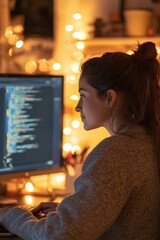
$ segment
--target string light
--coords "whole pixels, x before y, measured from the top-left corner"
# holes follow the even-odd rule
[[[67,82],[74,84],[78,83],[77,82],[76,77],[75,75],[68,75],[66,78]]]
[[[79,73],[80,71],[79,67],[79,63],[73,63],[71,67],[72,72],[75,73]]]
[[[34,190],[34,185],[29,181],[27,182],[26,182],[25,186],[25,190],[28,192],[33,192]]]
[[[10,26],[6,28],[5,33],[5,37],[8,38],[12,36],[13,32],[12,27]]]
[[[66,31],[69,32],[73,31],[74,28],[73,25],[66,25],[65,28]]]
[[[80,13],[74,13],[73,15],[73,19],[78,20],[80,20],[82,17]]]
[[[73,58],[78,61],[81,61],[83,59],[84,55],[83,53],[79,51],[75,51],[74,53],[73,51]]]
[[[74,128],[78,128],[80,126],[80,122],[77,120],[73,120],[72,123],[72,127]]]
[[[21,40],[19,40],[17,41],[15,46],[17,47],[15,48],[22,48],[24,44],[25,43]]]
[[[74,94],[70,96],[70,99],[73,100],[78,101],[79,97],[75,94]]]
[[[78,145],[74,145],[71,150],[72,154],[74,154],[76,152],[78,154],[82,153],[81,152],[81,147]]]
[[[83,42],[77,42],[76,45],[77,49],[82,50],[86,47],[85,46]]]
[[[66,135],[70,135],[72,131],[71,128],[67,127],[66,126],[63,130],[63,133]]]
[[[43,59],[39,60],[38,64],[39,62],[39,69],[41,72],[45,72],[49,71],[49,63],[46,59]]]
[[[63,150],[66,152],[70,152],[72,148],[72,145],[69,143],[65,143],[63,146]]]
[[[37,69],[37,63],[35,61],[31,60],[32,61],[28,61],[25,66],[25,70],[26,72],[31,74],[35,72]]]
[[[52,65],[53,70],[60,70],[61,68],[61,64],[57,62]]]

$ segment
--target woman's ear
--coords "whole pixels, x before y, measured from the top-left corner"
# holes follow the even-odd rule
[[[111,89],[109,89],[106,94],[106,103],[107,107],[112,108],[114,106],[117,99],[117,94],[115,90]]]

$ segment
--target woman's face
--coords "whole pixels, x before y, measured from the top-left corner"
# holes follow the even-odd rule
[[[78,113],[79,111],[81,116],[82,121],[84,124],[84,128],[85,130],[89,130],[104,126],[106,125],[107,115],[107,109],[105,99],[101,99],[98,97],[96,89],[89,85],[86,80],[85,77],[82,76],[79,81],[79,88],[80,98],[78,103],[75,109]]]

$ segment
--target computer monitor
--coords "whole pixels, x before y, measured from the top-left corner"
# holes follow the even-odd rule
[[[31,75],[1,74],[0,77],[0,180],[5,180],[9,178],[17,178],[25,176],[27,172],[30,176],[35,175],[51,173],[59,170],[62,166],[62,145],[63,101],[63,76],[43,75]]]

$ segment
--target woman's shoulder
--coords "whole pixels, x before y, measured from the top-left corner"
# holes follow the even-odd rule
[[[121,149],[125,148],[126,149],[136,145],[138,146],[142,146],[144,144],[152,144],[153,140],[151,136],[152,135],[149,135],[145,128],[144,128],[140,126],[133,126],[127,130],[126,131],[119,134],[116,134],[112,136],[108,137],[104,139],[99,143],[97,145],[94,150],[99,149],[106,147],[108,149]]]
[[[99,161],[104,161],[105,159],[110,160],[113,162],[112,163],[118,159],[119,159],[119,163],[123,161],[124,164],[125,160],[128,162],[131,160],[132,162],[134,158],[139,159],[146,152],[147,155],[152,153],[153,148],[153,144],[152,137],[142,128],[137,128],[130,130],[125,133],[121,134],[117,134],[113,136],[108,137],[104,139],[99,143],[95,146],[95,148],[91,151],[86,160],[91,162],[96,161],[101,162]]]

